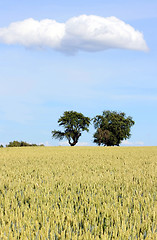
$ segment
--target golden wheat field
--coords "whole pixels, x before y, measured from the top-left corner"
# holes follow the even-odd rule
[[[157,147],[28,147],[24,148],[6,148],[0,149],[0,239],[24,239],[35,240],[42,239],[47,240],[52,239],[56,240],[63,239],[94,239],[122,239],[126,240],[143,239],[157,239]]]

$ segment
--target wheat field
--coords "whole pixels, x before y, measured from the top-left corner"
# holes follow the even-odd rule
[[[0,149],[0,239],[24,239],[35,240],[42,239],[47,240],[72,239],[105,239],[103,240],[114,239],[131,240],[138,239],[157,240],[157,147],[25,147],[21,148],[6,148]]]

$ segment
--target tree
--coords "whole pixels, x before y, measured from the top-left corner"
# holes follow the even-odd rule
[[[124,112],[108,111],[104,111],[102,115],[97,115],[97,116],[93,118],[94,128],[95,126],[96,131],[94,135],[94,142],[98,144],[100,146],[101,144],[105,146],[112,146],[116,145],[119,146],[119,145],[122,141],[123,140],[128,138],[131,136],[130,131],[131,128],[135,123],[129,115],[127,118]]]
[[[113,134],[108,130],[103,130],[102,128],[98,128],[94,135],[94,142],[100,146],[102,144],[109,146],[113,146],[114,144],[115,142],[116,144],[116,140]]]
[[[44,145],[30,144],[26,142],[22,141],[21,142],[17,141],[12,141],[14,142],[9,142],[9,144],[5,146],[8,147],[23,147],[36,146],[44,146]]]
[[[61,140],[64,138],[66,138],[67,139],[69,144],[72,146],[76,145],[80,136],[81,136],[81,132],[86,131],[88,132],[89,130],[90,118],[86,117],[81,113],[75,112],[77,111],[65,111],[63,115],[63,116],[60,117],[58,121],[59,126],[61,126],[64,128],[64,132],[54,130],[53,132],[52,130],[52,138],[58,139]]]

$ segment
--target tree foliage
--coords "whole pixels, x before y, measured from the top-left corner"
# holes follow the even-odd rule
[[[58,121],[59,126],[62,126],[64,129],[64,131],[55,131],[57,130],[52,131],[52,138],[58,139],[61,140],[64,138],[66,138],[67,139],[69,144],[72,146],[76,145],[80,136],[83,131],[89,131],[90,118],[86,117],[81,113],[79,113],[75,111],[65,111],[63,115],[63,116],[60,117]]]
[[[107,146],[112,146],[116,145],[119,146],[119,145],[122,141],[123,140],[128,138],[131,136],[130,131],[131,128],[135,123],[129,115],[127,118],[124,112],[108,111],[104,111],[102,115],[97,115],[97,116],[93,118],[94,128],[95,126],[96,131],[94,135],[94,142],[98,144],[100,146],[101,144]]]
[[[35,144],[30,144],[26,142],[22,141],[21,142],[17,141],[12,141],[14,142],[9,142],[9,144],[5,146],[8,147],[21,147],[34,146],[45,146],[43,144],[39,145]]]

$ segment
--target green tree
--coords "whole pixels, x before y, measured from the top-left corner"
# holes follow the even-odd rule
[[[9,144],[5,146],[8,147],[22,147],[35,146],[44,146],[44,145],[30,144],[26,142],[22,141],[21,142],[17,141],[12,141],[14,142],[9,142]]]
[[[66,138],[67,139],[69,144],[72,146],[76,145],[80,136],[81,136],[81,132],[85,131],[89,132],[90,118],[86,117],[81,113],[79,113],[75,111],[65,111],[63,115],[63,116],[60,117],[58,121],[59,126],[62,126],[64,129],[64,131],[55,131],[57,130],[52,131],[52,138],[58,139],[61,140],[64,138]]]
[[[124,112],[108,111],[104,111],[102,115],[97,115],[97,116],[93,118],[94,128],[95,126],[96,131],[94,135],[94,142],[100,146],[101,144],[105,146],[112,146],[116,145],[119,146],[119,144],[123,141],[121,140],[127,139],[131,136],[130,131],[131,128],[135,123],[129,115],[127,118]]]

